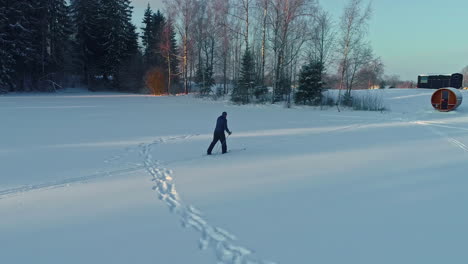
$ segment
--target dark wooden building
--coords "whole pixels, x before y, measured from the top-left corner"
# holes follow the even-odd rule
[[[453,73],[455,74],[437,75],[419,75],[418,78],[417,88],[423,88],[438,89],[443,88],[450,87],[458,89],[462,87],[463,83],[463,75],[459,73]]]

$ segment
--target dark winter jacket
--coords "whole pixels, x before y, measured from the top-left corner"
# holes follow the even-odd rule
[[[222,115],[218,117],[216,127],[214,132],[217,133],[224,133],[224,131],[230,133],[229,128],[228,130],[227,120],[225,116]]]

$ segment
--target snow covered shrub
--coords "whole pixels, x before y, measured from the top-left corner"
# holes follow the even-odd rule
[[[327,106],[332,107],[336,105],[336,101],[334,97],[329,94],[331,93],[325,92],[324,92],[322,96],[321,106]]]
[[[224,90],[222,85],[216,84],[212,89],[211,99],[216,100],[223,97],[224,95]]]
[[[354,110],[369,111],[382,111],[386,110],[384,102],[381,93],[373,92],[365,92],[367,93],[355,94],[356,95],[351,98],[351,106]]]

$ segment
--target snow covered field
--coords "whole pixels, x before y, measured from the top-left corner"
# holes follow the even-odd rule
[[[429,101],[433,90],[393,89],[373,92],[381,93],[389,112],[338,111],[334,108],[324,110],[302,107],[287,109],[277,105],[237,106],[222,102],[204,101],[190,96],[160,97],[99,93],[61,93],[49,95],[0,95],[0,263],[141,263],[176,264],[241,263],[324,264],[467,263],[468,259],[468,191],[468,101],[455,112],[440,113],[433,110]],[[204,156],[211,139],[215,121],[222,111],[227,111],[232,136],[228,140],[229,155]]]

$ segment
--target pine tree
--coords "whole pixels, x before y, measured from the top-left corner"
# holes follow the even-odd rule
[[[197,67],[195,74],[195,83],[197,86],[199,90],[200,95],[204,96],[205,95],[209,94],[211,92],[205,90],[204,81],[205,76],[204,73],[205,72],[201,63],[200,63],[199,67]]]
[[[27,69],[32,79],[33,85],[35,89],[50,91],[55,89],[57,84],[63,77],[66,67],[66,57],[70,52],[70,45],[71,25],[69,9],[65,0],[51,0],[47,1],[35,1],[31,4],[32,10],[28,17],[32,25],[28,28],[33,44],[31,48],[34,52],[35,56],[31,57]]]
[[[99,64],[99,69],[102,74],[105,81],[110,81],[114,79],[118,70],[118,67],[121,63],[121,58],[123,57],[124,49],[124,25],[123,25],[120,2],[115,0],[102,0],[99,14],[98,21],[101,26],[102,36],[99,40],[99,44],[104,50],[103,59]]]
[[[141,28],[142,32],[141,39],[142,37],[142,42],[144,54],[146,64],[150,59],[150,55],[152,52],[153,45],[155,40],[154,41],[155,34],[153,14],[153,12],[151,8],[149,2],[147,8],[145,11],[143,21],[144,27]]]
[[[136,29],[131,23],[132,8],[129,0],[101,0],[101,3],[98,21],[101,26],[100,29],[103,33],[101,38],[99,38],[99,44],[103,50],[103,59],[99,64],[99,69],[105,81],[111,83],[114,88],[119,89],[119,70],[125,61],[135,54],[137,45],[136,42],[137,38]]]
[[[13,57],[13,50],[12,41],[8,33],[10,30],[10,24],[7,16],[9,12],[9,8],[6,4],[6,0],[0,0],[0,93],[8,92],[13,86],[14,71],[15,61]]]
[[[142,91],[144,81],[142,77],[144,74],[144,68],[142,55],[138,52],[132,56],[125,61],[125,67],[120,67],[118,75],[120,83],[119,88],[120,91],[137,93]]]
[[[236,103],[246,104],[250,102],[250,95],[255,85],[255,67],[252,55],[248,47],[243,56],[240,74],[240,78],[237,84],[232,91],[231,100]]]
[[[132,57],[138,53],[139,53],[139,47],[138,43],[139,35],[136,31],[136,26],[130,23],[129,22],[126,28],[126,40],[125,47],[126,45],[126,50],[124,54],[126,58]]]
[[[58,77],[56,73],[60,72],[64,72],[65,57],[69,52],[69,40],[71,32],[70,14],[65,0],[60,0],[38,1],[31,0],[29,1],[18,1],[12,5],[12,12],[9,16],[13,28],[11,36],[14,42],[16,56],[15,61],[16,66],[15,71],[18,78],[18,89],[23,91],[36,90],[50,90],[54,88]]]
[[[11,22],[12,28],[11,40],[13,41],[15,62],[15,76],[17,83],[15,90],[20,91],[33,91],[37,86],[37,82],[41,68],[41,40],[42,38],[40,30],[41,26],[43,26],[40,19],[43,11],[39,2],[32,0],[26,1],[15,1],[12,5],[12,12],[9,16]]]
[[[322,99],[323,85],[322,75],[323,71],[323,65],[317,61],[313,61],[308,64],[303,66],[300,73],[299,80],[299,85],[298,90],[295,95],[295,104],[316,104],[320,103]]]
[[[254,94],[257,101],[261,102],[265,102],[267,100],[268,88],[265,86],[256,86],[254,89]]]
[[[147,69],[158,67],[164,67],[164,60],[162,57],[160,48],[163,37],[164,26],[166,22],[164,15],[158,10],[156,13],[153,13],[149,4],[148,5],[144,15],[143,22],[142,32],[141,36],[143,48],[143,53],[145,64]]]
[[[126,47],[126,54],[123,60],[123,65],[119,66],[118,76],[119,82],[120,82],[118,86],[120,91],[127,92],[140,92],[143,85],[143,81],[142,76],[144,75],[143,60],[142,54],[140,53],[138,45],[138,40],[139,36],[136,31],[136,27],[132,24],[128,24],[128,32]]]
[[[65,0],[50,0],[48,8],[48,24],[47,49],[49,52],[49,71],[54,72],[61,72],[70,71],[71,58],[69,55],[71,51],[71,34],[73,33],[72,28],[71,13],[70,8]]]
[[[34,3],[31,3],[32,11],[30,15],[28,16],[33,23],[29,29],[33,36],[33,50],[35,50],[35,54],[37,55],[29,65],[33,67],[28,71],[33,74],[33,78],[34,86],[39,86],[38,81],[42,78],[46,76],[47,71],[47,67],[49,63],[49,59],[47,45],[49,35],[48,26],[48,9],[49,7],[47,1],[34,1]]]
[[[167,92],[167,73],[166,60],[163,55],[162,46],[164,29],[166,22],[164,15],[159,10],[155,13],[153,13],[149,4],[146,10],[143,21],[144,27],[140,29],[143,31],[141,35],[143,47],[144,74],[146,86],[151,92],[158,95]]]
[[[109,79],[118,80],[119,69],[130,60],[136,69],[139,64],[135,60],[139,60],[138,35],[135,27],[131,22],[132,8],[129,0],[24,0],[20,1],[0,0],[0,90],[29,91],[33,89],[49,88],[51,83],[57,83],[67,74],[72,73],[70,62],[75,58],[78,70],[83,76],[86,84],[100,76],[108,77]]]
[[[380,89],[385,89],[387,85],[386,81],[382,79],[379,84]]]
[[[165,63],[164,64],[164,59],[161,52],[161,47],[164,36],[163,37],[164,28],[166,23],[166,19],[159,9],[157,12],[153,14],[153,18],[152,20],[153,26],[153,30],[152,35],[153,33],[152,41],[150,44],[150,50],[152,51],[150,55],[150,59],[151,66],[164,67]]]
[[[213,76],[213,71],[211,67],[204,67],[202,62],[201,64],[200,62],[200,67],[198,67],[196,74],[196,83],[199,88],[200,95],[205,96],[209,95],[212,91],[211,88],[215,83]]]
[[[170,32],[169,31],[170,38],[170,42],[171,66],[170,64],[171,70],[171,78],[173,82],[173,84],[178,84],[179,82],[179,53],[179,49],[176,38],[176,34],[172,23],[171,23],[169,28]]]
[[[5,76],[0,77],[4,87],[7,83],[10,91],[29,91],[39,89],[39,80],[47,73],[49,62],[48,54],[50,48],[47,36],[49,32],[48,15],[48,2],[44,1],[30,1],[4,1],[1,5],[1,13],[2,27],[0,40],[2,44],[1,52],[2,70],[6,72]]]
[[[74,40],[77,66],[82,75],[86,85],[90,85],[94,77],[97,73],[98,64],[102,59],[104,51],[98,44],[99,42],[98,37],[103,33],[99,28],[98,19],[100,7],[100,2],[95,0],[72,0],[71,5],[74,29]]]
[[[138,43],[139,35],[136,30],[136,26],[132,24],[131,20],[133,11],[133,6],[130,5],[131,1],[129,0],[123,0],[122,4],[123,6],[123,10],[125,10],[124,25],[124,32],[125,44],[124,59],[129,58],[133,56],[139,52],[139,47]]]

